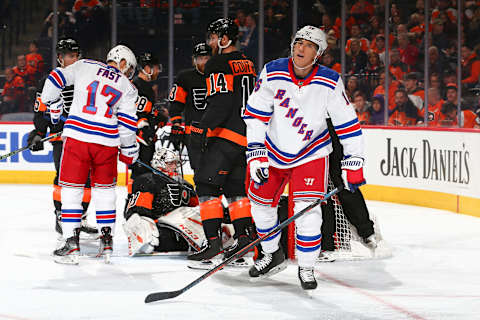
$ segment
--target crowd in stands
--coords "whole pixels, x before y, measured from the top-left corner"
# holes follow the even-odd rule
[[[425,15],[424,0],[419,0],[410,7],[405,3],[399,2],[391,4],[389,27],[389,84],[388,101],[385,101],[385,37],[384,1],[355,0],[351,4],[347,16],[346,27],[347,31],[345,77],[346,94],[355,106],[360,120],[363,124],[383,124],[399,126],[425,125],[425,117],[429,126],[458,126],[457,102],[457,5],[455,0],[432,0],[431,12],[427,13],[429,18],[428,49],[429,63],[428,67],[429,87],[426,91],[423,84],[427,68],[424,64],[425,40]],[[477,34],[480,30],[480,1],[465,1],[462,16],[462,42],[460,55],[462,63],[462,85],[461,120],[460,127],[471,128],[480,128],[480,38]],[[340,38],[341,20],[338,12],[330,12],[325,5],[322,14],[322,26],[327,34],[328,48],[322,59],[321,63],[337,71],[341,71],[339,43]],[[425,94],[428,94],[428,110],[424,107]],[[385,124],[385,112],[388,116]]]
[[[355,107],[362,124],[387,125],[425,125],[426,118],[429,126],[458,126],[457,103],[457,53],[461,56],[462,65],[461,94],[461,127],[480,127],[480,36],[480,1],[466,0],[461,13],[457,12],[457,0],[432,0],[429,12],[425,12],[424,0],[410,1],[392,1],[390,9],[390,21],[385,21],[384,0],[347,0],[346,38],[344,75],[346,94]],[[229,0],[229,15],[234,17],[240,32],[238,47],[258,63],[258,41],[260,31],[264,36],[264,63],[289,54],[292,29],[292,2],[284,0],[264,0],[264,30],[258,28],[258,0]],[[59,37],[73,37],[80,41],[82,50],[87,51],[100,37],[100,30],[108,29],[108,12],[110,4],[108,0],[59,0]],[[299,0],[298,25],[311,24],[322,26],[327,36],[328,48],[319,62],[341,73],[341,23],[339,2],[332,0]],[[28,55],[18,57],[16,68],[9,69],[0,112],[30,111],[29,101],[28,90],[35,86],[48,66],[38,53],[38,45],[31,43]],[[118,0],[119,25],[136,25],[142,30],[143,26],[156,28],[167,20],[168,0]],[[196,23],[209,23],[206,12],[218,16],[223,3],[213,0],[174,0],[175,22],[197,30]],[[39,39],[50,39],[52,32],[52,11],[47,16]],[[457,19],[460,13],[462,18],[462,36],[461,51],[457,52]],[[385,72],[388,72],[388,101],[385,101]],[[424,66],[426,39],[428,39],[428,66]],[[429,34],[425,37],[425,14],[429,19]],[[424,87],[425,73],[428,68],[429,89]],[[390,33],[387,40],[385,34],[385,23],[389,24]],[[389,69],[385,70],[386,53],[389,59]],[[425,105],[425,96],[428,96],[428,111]],[[385,51],[387,41],[390,50]],[[17,107],[11,107],[14,100]]]

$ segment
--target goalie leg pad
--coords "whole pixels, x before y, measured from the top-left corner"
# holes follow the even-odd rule
[[[132,256],[136,254],[143,253],[150,253],[153,251],[154,247],[159,245],[159,232],[155,222],[151,219],[147,217],[141,216],[135,213],[123,224],[123,227],[128,239],[129,255]]]

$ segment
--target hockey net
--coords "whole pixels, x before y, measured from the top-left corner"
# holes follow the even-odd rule
[[[378,245],[376,249],[372,251],[364,245],[354,226],[349,222],[344,214],[342,206],[337,195],[335,195],[331,198],[333,203],[335,218],[335,226],[334,241],[335,251],[331,252],[329,250],[327,259],[319,259],[318,262],[336,260],[338,261],[376,259],[388,258],[392,256],[392,251],[388,244],[383,238],[380,228],[380,224],[377,217],[369,210],[370,218],[374,224],[375,235]],[[295,226],[293,221],[288,229],[287,251],[290,259],[296,259],[295,238]],[[289,190],[288,203],[288,217],[292,216],[294,204],[291,192]],[[328,192],[332,191],[334,188],[333,182],[329,181]]]

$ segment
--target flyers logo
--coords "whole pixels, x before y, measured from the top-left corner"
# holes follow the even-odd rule
[[[206,99],[207,89],[205,88],[194,88],[192,89],[193,93],[193,104],[197,110],[204,110],[206,107]]]
[[[181,186],[177,184],[167,184],[167,188],[169,193],[170,201],[172,205],[178,207],[182,205],[187,205],[189,201],[189,196],[187,191],[181,188]]]

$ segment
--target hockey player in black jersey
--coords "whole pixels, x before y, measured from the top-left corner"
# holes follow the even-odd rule
[[[162,115],[156,115],[154,106],[155,98],[155,94],[153,88],[153,81],[157,79],[159,72],[159,63],[157,58],[150,53],[146,52],[141,55],[137,58],[138,64],[138,75],[134,78],[133,83],[138,90],[138,97],[136,102],[137,108],[137,140],[140,146],[139,155],[139,159],[146,163],[150,162],[153,156],[155,149],[154,138],[158,122],[166,122],[167,118]],[[132,179],[148,171],[149,170],[137,164],[131,165],[132,173]]]
[[[201,225],[198,207],[198,199],[192,185],[185,181],[178,175],[179,157],[175,152],[166,148],[159,148],[154,154],[151,163],[152,167],[163,172],[172,178],[170,182],[151,171],[146,172],[136,177],[133,182],[132,193],[128,195],[125,217],[126,221],[124,227],[129,243],[129,255],[148,254],[152,252],[187,251],[190,246],[195,250],[199,250],[204,238]],[[197,207],[189,209],[183,207]]]
[[[68,116],[70,107],[73,99],[73,86],[68,86],[60,92],[63,100],[64,109],[59,121],[56,125],[52,123],[46,105],[40,100],[41,92],[36,92],[36,99],[34,107],[34,123],[35,129],[29,133],[28,142],[29,145],[33,144],[31,151],[39,151],[45,149],[41,139],[45,137],[48,130],[50,135],[57,133],[62,131],[64,123]],[[61,188],[58,184],[59,166],[62,153],[63,143],[60,137],[50,139],[53,147],[53,158],[56,171],[56,175],[54,179],[54,184],[53,199],[56,219],[55,228],[58,234],[62,235],[61,218]],[[57,56],[57,61],[62,68],[72,64],[80,59],[80,49],[76,40],[70,38],[59,40],[56,46]],[[86,218],[86,212],[91,198],[90,179],[85,186],[82,204],[84,213],[82,217],[81,231],[95,238],[98,234],[97,229],[88,225]],[[39,88],[43,88],[43,84],[47,78],[44,78]]]
[[[169,110],[170,120],[172,124],[170,139],[176,150],[180,151],[181,148],[184,144],[187,148],[191,168],[195,170],[201,153],[199,145],[192,145],[190,140],[191,122],[199,122],[203,116],[206,106],[206,96],[207,90],[204,72],[206,63],[211,58],[211,48],[204,43],[199,43],[194,48],[192,57],[194,68],[181,71],[178,75],[169,95],[170,106]],[[185,128],[181,125],[184,120]]]
[[[200,203],[200,214],[202,219],[204,232],[208,242],[200,252],[188,256],[190,260],[200,261],[212,258],[223,251],[222,244],[219,231],[223,217],[223,209],[219,196],[224,194],[228,202],[230,218],[235,230],[235,243],[225,250],[225,256],[229,257],[245,246],[256,237],[250,211],[250,204],[245,192],[246,161],[245,157],[246,145],[246,126],[241,117],[248,97],[253,88],[256,77],[255,67],[252,61],[236,49],[235,45],[238,35],[238,26],[230,19],[218,19],[210,24],[207,29],[207,43],[212,49],[213,57],[206,63],[205,72],[207,87],[207,102],[206,109],[199,123],[191,123],[191,143],[200,146],[201,154],[194,176],[194,180]]]
[[[344,189],[337,194],[344,213],[348,220],[356,229],[365,246],[373,251],[377,246],[377,242],[374,229],[374,224],[370,218],[368,210],[363,196],[359,188],[353,192]],[[323,220],[321,234],[322,232],[322,251],[320,254],[320,259],[326,261],[331,261],[329,258],[329,252],[334,251],[334,233],[336,228],[335,223],[335,214],[332,200],[328,200],[327,205],[322,205],[322,214]],[[341,161],[344,157],[343,148],[333,127],[331,120],[327,118],[327,124],[332,141],[333,151],[330,155],[329,160],[329,175],[335,187],[344,186],[345,183],[342,177]]]

